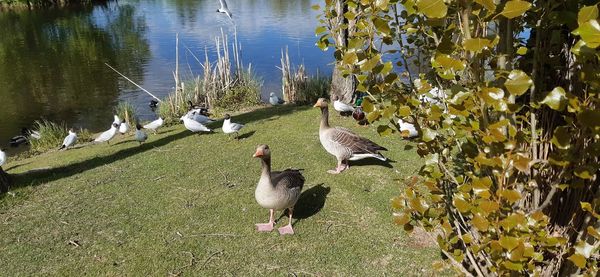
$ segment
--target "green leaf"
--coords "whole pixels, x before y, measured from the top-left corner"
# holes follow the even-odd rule
[[[425,142],[429,142],[435,139],[436,135],[437,137],[437,132],[433,130],[428,128],[423,128],[425,129],[422,129],[423,134],[422,139]]]
[[[596,49],[600,44],[600,25],[597,20],[594,19],[584,23],[575,31],[582,39],[587,47]]]
[[[560,149],[561,149],[565,150],[570,148],[571,146],[570,142],[571,138],[571,135],[567,126],[560,126],[555,129],[554,132],[553,136],[551,140],[552,144],[553,144]]]
[[[514,271],[522,271],[524,267],[522,263],[517,263],[509,261],[504,261],[503,263],[502,261],[502,266],[503,266],[508,269]]]
[[[379,118],[380,114],[380,111],[372,111],[367,114],[367,120],[371,123],[375,121]]]
[[[531,3],[526,1],[518,0],[511,0],[513,1],[508,1],[505,6],[504,9],[500,14],[510,19],[523,15],[525,12],[531,8]]]
[[[415,7],[415,1],[413,0],[406,0],[403,5],[409,16],[415,13],[416,11],[414,7]]]
[[[567,101],[566,94],[565,90],[561,87],[556,87],[550,92],[548,94],[541,103],[547,105],[554,110],[561,111],[566,107]]]
[[[598,9],[596,5],[592,5],[594,6],[586,6],[580,9],[577,20],[579,25],[581,26],[582,25],[590,20],[599,18],[598,17],[598,13],[599,13]]]
[[[480,38],[470,38],[472,39],[467,39],[463,41],[463,48],[466,50],[471,51],[477,53],[486,48],[490,47],[491,43],[492,42],[488,39]]]
[[[311,6],[312,9],[317,11],[320,10],[320,5],[316,4]]]
[[[586,265],[586,260],[584,256],[580,254],[574,254],[567,258],[569,260],[574,263],[577,267],[582,268],[584,268]]]
[[[386,125],[380,125],[377,127],[377,131],[380,136],[388,136],[392,134],[393,134],[394,130],[388,126]]]
[[[364,60],[359,63],[361,71],[365,72],[370,71],[378,64],[381,59],[381,55],[377,54],[377,55],[369,59]]]
[[[447,7],[443,0],[419,0],[416,5],[417,5],[418,10],[424,14],[426,16],[430,18],[442,18],[446,16],[448,8]]]
[[[453,200],[453,205],[460,211],[458,212],[464,213],[468,212],[470,210],[471,206],[468,202],[463,199],[458,197],[454,197]]]
[[[376,17],[373,22],[377,30],[382,33],[389,36],[391,30],[388,24],[388,22],[378,17]]]
[[[519,239],[509,236],[502,236],[499,240],[499,244],[504,248],[510,251],[511,250],[517,247],[519,243]]]
[[[495,11],[496,7],[496,6],[493,0],[473,0],[477,3],[481,5],[490,11]]]
[[[354,52],[346,52],[343,57],[342,59],[345,64],[350,65],[354,65],[358,60],[357,54]]]
[[[398,115],[402,117],[405,117],[410,115],[411,114],[411,110],[409,106],[401,106],[398,110]]]
[[[320,26],[316,28],[315,31],[315,35],[318,35],[325,32],[328,29],[324,26]]]
[[[527,53],[528,49],[525,47],[519,47],[516,52],[517,54],[521,55],[525,55]]]
[[[369,113],[374,111],[375,109],[375,108],[370,98],[366,97],[362,99],[364,100],[363,101],[361,105],[364,112]]]
[[[518,70],[513,70],[509,75],[504,85],[511,94],[519,96],[525,93],[531,86],[533,82],[529,76],[525,72]]]
[[[510,202],[512,204],[521,199],[522,197],[521,193],[518,191],[508,189],[510,190],[502,190],[501,194],[503,198]]]

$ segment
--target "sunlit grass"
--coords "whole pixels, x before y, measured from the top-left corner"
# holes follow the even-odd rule
[[[352,164],[349,170],[337,176],[327,174],[326,170],[335,167],[335,159],[324,151],[318,140],[319,110],[283,105],[234,116],[232,121],[247,124],[240,134],[241,141],[229,140],[218,128],[214,134],[195,135],[178,125],[161,129],[159,135],[151,135],[147,143],[140,145],[129,136],[119,138],[109,144],[93,145],[61,152],[49,153],[23,160],[9,162],[5,167],[16,183],[9,194],[0,196],[0,260],[3,275],[57,275],[164,276],[181,273],[185,276],[284,276],[288,275],[418,276],[433,274],[431,264],[440,254],[422,238],[410,238],[400,227],[393,224],[390,200],[398,194],[403,180],[416,172],[421,161],[411,148],[413,144],[395,137],[378,137],[374,128],[359,127],[350,119],[331,115],[332,124],[351,128],[388,148],[387,156],[394,161],[391,168],[368,161]],[[255,202],[254,191],[260,172],[260,162],[251,157],[257,145],[265,143],[271,146],[274,171],[290,167],[303,168],[306,181],[304,192],[296,208],[295,235],[282,237],[277,232],[257,233],[253,224],[267,221],[268,212]],[[277,225],[285,224],[285,216]]]

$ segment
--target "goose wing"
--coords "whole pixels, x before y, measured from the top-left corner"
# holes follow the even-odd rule
[[[368,139],[359,136],[350,130],[342,127],[336,127],[332,129],[330,138],[332,141],[337,143],[350,150],[354,154],[375,154],[381,150],[388,150],[383,147]]]
[[[273,184],[276,188],[280,187],[288,189],[297,189],[302,190],[305,180],[300,170],[296,169],[287,169],[283,171],[275,171],[271,172],[271,179]]]

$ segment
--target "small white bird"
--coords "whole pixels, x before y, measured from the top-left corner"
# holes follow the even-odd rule
[[[410,138],[417,137],[418,135],[418,133],[414,125],[415,124],[413,124],[406,122],[405,122],[401,119],[399,119],[398,122],[400,131],[404,134],[408,133],[409,134],[404,137]]]
[[[162,126],[164,122],[162,118],[160,116],[158,119],[151,122],[143,126],[144,129],[148,129],[153,131],[156,135],[157,132],[157,129]]]
[[[195,133],[198,132],[211,132],[213,131],[202,124],[185,115],[180,118],[181,121],[183,121],[185,127],[189,130]]]
[[[135,137],[136,141],[137,141],[141,144],[145,142],[146,141],[148,137],[146,133],[142,130],[142,126],[139,124],[137,124],[136,127]]]
[[[207,116],[201,114],[201,109],[195,109],[191,110],[184,116],[195,121],[202,124],[209,124],[215,121]]]
[[[228,113],[227,115],[226,113],[225,118],[222,128],[223,132],[227,134],[236,133],[236,137],[237,139],[237,134],[244,126],[244,125],[237,123],[232,123],[231,121],[231,117]]]
[[[334,109],[339,112],[342,113],[350,113],[354,111],[354,107],[351,106],[345,103],[338,100],[335,100],[333,103]]]
[[[35,139],[39,139],[41,138],[41,134],[37,131],[33,130],[30,130],[29,133],[31,138]]]
[[[231,11],[229,9],[225,0],[219,0],[220,4],[220,8],[216,10],[220,13],[224,13],[232,20],[233,20]]]
[[[272,105],[279,105],[284,103],[284,101],[277,96],[274,92],[271,92],[270,94],[269,103]]]
[[[0,168],[6,161],[6,156],[5,149],[0,149]]]
[[[113,123],[110,129],[104,132],[97,137],[94,141],[97,142],[106,142],[110,143],[110,141],[116,134],[118,130],[119,124],[117,123]]]
[[[115,123],[119,125],[121,122],[121,121],[118,115],[114,115],[114,119],[113,123]]]
[[[119,133],[124,134],[125,134],[129,131],[130,127],[129,129],[129,125],[124,119],[120,122],[119,129]]]
[[[68,134],[63,141],[63,143],[59,150],[65,149],[65,150],[67,149],[75,143],[77,139],[77,136],[75,132],[74,133],[72,128],[68,132]]]

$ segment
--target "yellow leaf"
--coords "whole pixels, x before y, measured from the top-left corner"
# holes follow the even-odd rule
[[[504,85],[510,93],[519,96],[525,93],[531,86],[533,82],[529,76],[525,72],[518,70],[513,70],[509,75]]]
[[[418,10],[430,18],[442,18],[446,16],[447,12],[448,9],[443,0],[420,0],[417,2],[417,6]]]
[[[486,231],[489,227],[489,221],[483,217],[479,215],[475,215],[471,221],[474,226],[481,231]]]
[[[401,213],[403,214],[397,215],[394,218],[394,223],[398,225],[404,225],[410,221],[410,217],[405,213]]]
[[[461,198],[455,197],[453,199],[453,204],[461,213],[465,213],[469,211],[471,207],[471,206],[468,202]]]
[[[598,9],[596,5],[592,5],[594,6],[586,6],[581,9],[580,10],[578,14],[578,24],[581,25],[589,21],[590,20],[599,18],[598,17],[598,13],[599,13]]]
[[[521,193],[515,190],[502,190],[501,194],[503,198],[504,198],[510,202],[511,204],[514,203],[522,198]]]
[[[489,39],[477,38],[470,38],[472,39],[467,39],[463,41],[463,48],[466,50],[471,51],[477,53],[486,48],[490,47],[491,42]]]
[[[481,5],[490,11],[495,11],[496,7],[496,6],[493,0],[475,0],[475,2]]]
[[[581,37],[587,47],[596,49],[600,44],[600,25],[597,20],[593,19],[588,21],[581,25],[576,31]]]
[[[525,12],[531,8],[531,3],[526,1],[518,0],[511,0],[513,1],[508,1],[505,6],[503,11],[500,13],[504,16],[510,19],[523,15]]]
[[[516,52],[517,54],[521,55],[525,55],[527,53],[528,49],[525,47],[519,47]]]
[[[576,266],[580,268],[584,268],[586,265],[586,260],[584,256],[580,254],[572,254],[568,259],[573,262]]]
[[[501,236],[499,240],[500,245],[504,248],[510,251],[511,250],[515,248],[519,245],[519,239],[509,236]]]
[[[530,166],[529,167],[530,159],[524,155],[519,153],[513,158],[513,164],[516,169],[524,173],[529,174]]]
[[[480,203],[479,207],[488,214],[497,211],[499,208],[499,204],[495,202],[487,200],[485,200]]]

